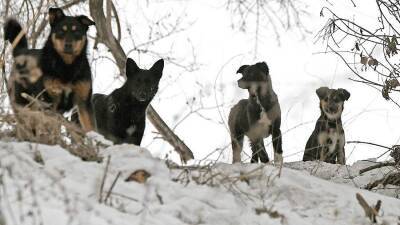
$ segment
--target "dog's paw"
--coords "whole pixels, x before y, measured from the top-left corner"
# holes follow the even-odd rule
[[[277,165],[282,165],[283,163],[283,159],[282,154],[276,153],[274,153],[274,164]]]

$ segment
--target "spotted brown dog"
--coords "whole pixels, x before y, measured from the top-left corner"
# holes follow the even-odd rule
[[[341,88],[337,89],[331,89],[327,87],[321,87],[316,90],[317,97],[319,97],[321,114],[316,123],[315,129],[307,141],[303,157],[303,161],[307,161],[320,160],[329,163],[345,165],[346,162],[345,157],[345,135],[342,123],[341,116],[344,109],[344,102],[350,98],[350,93],[346,90]]]

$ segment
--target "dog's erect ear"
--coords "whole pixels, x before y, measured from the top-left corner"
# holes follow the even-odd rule
[[[62,10],[63,9],[57,8],[49,8],[49,22],[51,26],[53,26],[63,18],[65,17],[65,15]]]
[[[269,69],[268,65],[264,62],[261,62],[256,64],[258,68],[259,68],[267,74],[265,75],[269,75]]]
[[[242,65],[237,71],[236,73],[242,73],[243,75],[244,70],[248,67],[250,66],[248,65]]]
[[[87,16],[81,15],[82,16],[78,16],[77,18],[80,23],[87,27],[92,26],[90,25],[95,25],[95,22],[88,18]]]
[[[127,78],[133,77],[140,69],[134,60],[130,58],[128,58],[126,62],[126,74]]]
[[[338,91],[340,95],[340,96],[344,102],[345,101],[348,100],[350,97],[350,93],[345,89],[339,88]]]
[[[161,59],[159,60],[153,64],[153,65],[150,69],[150,71],[154,72],[157,76],[161,78],[164,66],[164,61],[165,60]]]
[[[324,99],[327,95],[329,90],[329,88],[327,87],[321,87],[317,89],[316,92],[316,93],[320,100]]]

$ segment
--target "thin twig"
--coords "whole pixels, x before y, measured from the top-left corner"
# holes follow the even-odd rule
[[[103,202],[103,198],[102,197],[105,183],[109,167],[110,163],[111,156],[108,156],[105,169],[104,172],[101,185],[100,188],[99,199],[99,203],[102,203]]]
[[[390,166],[394,166],[397,164],[394,162],[386,162],[384,163],[380,163],[376,165],[370,166],[366,168],[360,170],[359,173],[360,175],[371,170],[373,170],[379,168]]]
[[[119,178],[121,174],[121,172],[118,172],[118,173],[108,191],[106,195],[106,199],[105,197],[104,202],[107,202],[108,198],[110,197],[111,193]]]

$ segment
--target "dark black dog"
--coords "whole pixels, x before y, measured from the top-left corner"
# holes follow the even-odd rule
[[[345,135],[342,124],[341,117],[344,107],[344,101],[349,100],[350,94],[346,89],[330,89],[326,87],[320,87],[316,92],[320,100],[320,107],[321,115],[318,119],[314,130],[307,142],[303,158],[303,161],[320,160],[329,163],[336,163],[344,165],[345,163],[345,152],[344,148],[345,142]]]
[[[157,92],[160,79],[161,79],[164,65],[164,61],[162,59],[157,61],[149,70],[140,69],[132,59],[128,58],[126,65],[126,72],[127,80],[122,87],[115,90],[109,95],[95,94],[92,99],[95,111],[98,132],[116,144],[125,143],[140,145],[143,135],[145,127],[146,109]]]
[[[29,101],[21,97],[23,92],[34,97],[39,94],[43,95],[45,101],[50,103],[53,109],[61,113],[71,110],[75,104],[78,108],[79,120],[81,125],[85,131],[95,130],[95,122],[91,103],[92,85],[91,71],[86,54],[87,42],[87,31],[89,26],[95,23],[85,16],[66,16],[60,8],[49,8],[49,22],[51,27],[50,34],[43,49],[27,49],[27,41],[24,34],[13,51],[13,55],[15,60],[13,72],[11,78],[11,87],[9,92],[11,97],[11,101],[17,104],[23,106],[29,103]],[[14,20],[9,20],[5,26],[5,38],[13,43],[21,30],[21,26]]]
[[[243,140],[245,135],[250,139],[252,152],[252,157],[251,162],[255,164],[259,160],[265,163],[270,162],[264,145],[263,139],[272,134],[272,138],[274,151],[274,158],[275,162],[282,162],[282,140],[280,128],[281,120],[281,111],[277,96],[273,90],[268,66],[265,62],[261,62],[254,65],[242,65],[236,73],[240,73],[244,76],[238,80],[238,86],[243,89],[247,89],[249,93],[249,98],[240,100],[231,110],[229,116],[229,125],[232,143],[233,157],[233,162],[241,162],[241,154],[243,146]]]

